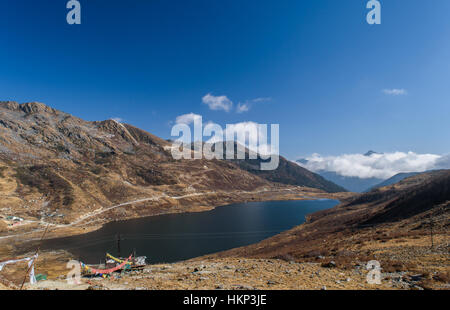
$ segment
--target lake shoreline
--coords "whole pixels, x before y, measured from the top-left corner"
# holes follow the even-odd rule
[[[107,223],[99,230],[87,234],[46,240],[42,244],[41,250],[66,250],[79,260],[89,264],[98,263],[98,259],[104,258],[106,252],[116,256],[121,254],[126,256],[135,251],[138,256],[143,255],[148,257],[150,263],[174,263],[243,246],[251,245],[298,226],[306,222],[309,214],[329,209],[339,204],[339,201],[332,199],[309,200],[278,200],[272,201],[239,203],[216,207],[207,212],[175,214],[168,214]],[[120,235],[120,250],[117,241]]]
[[[233,197],[233,193],[228,193],[230,197],[235,198],[231,202],[226,202],[221,199],[207,206],[196,205],[188,206],[184,209],[168,210],[166,212],[156,213],[149,215],[145,215],[127,216],[120,220],[114,219],[94,224],[81,225],[77,227],[59,228],[54,229],[50,228],[46,236],[45,240],[75,236],[83,235],[97,231],[101,229],[108,223],[143,218],[172,214],[194,213],[198,213],[210,211],[220,207],[232,205],[238,203],[253,202],[280,201],[312,200],[313,195],[317,199],[334,199],[339,200],[351,195],[348,193],[327,193],[309,188],[297,187],[289,187],[277,191],[272,190],[256,195],[250,193],[246,196],[241,195]],[[0,253],[0,258],[24,255],[33,251],[36,247],[42,235],[42,231],[37,232],[27,232],[22,236],[13,236],[8,239],[0,239],[0,244],[4,250]],[[7,244],[10,249],[4,249]]]

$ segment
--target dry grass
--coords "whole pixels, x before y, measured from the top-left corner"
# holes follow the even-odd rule
[[[66,267],[67,262],[70,260],[71,256],[67,252],[61,251],[56,252],[45,252],[40,254],[35,262],[35,274],[44,274],[50,279],[56,279],[65,275],[69,271]],[[1,273],[1,277],[4,283],[20,286],[28,270],[27,262],[18,262],[20,263],[9,264],[4,267]],[[31,252],[19,257],[15,257],[15,259],[31,256],[35,254]],[[30,278],[26,277],[26,281],[28,282]]]
[[[0,220],[0,232],[4,232],[8,230],[8,227],[6,223],[2,220]]]
[[[450,283],[450,271],[446,271],[448,272],[440,272],[433,276],[433,280],[435,280],[444,283]]]
[[[268,260],[250,259],[240,259],[231,258],[227,259],[201,260],[189,261],[171,264],[148,265],[143,272],[135,272],[124,274],[119,278],[113,276],[108,279],[83,279],[83,284],[77,287],[69,287],[65,280],[46,281],[29,288],[38,289],[48,288],[53,289],[130,289],[183,290],[187,289],[200,290],[228,289],[233,290],[253,289],[276,290],[302,290],[306,289],[319,290],[325,286],[328,290],[393,289],[389,281],[385,281],[380,285],[371,285],[367,283],[365,272],[345,271],[333,268],[322,268],[319,264],[311,263],[298,263],[272,259]]]

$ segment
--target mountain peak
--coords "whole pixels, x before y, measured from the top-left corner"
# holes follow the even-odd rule
[[[54,113],[56,110],[42,103],[38,102],[27,102],[29,103],[24,103],[19,105],[21,110],[26,113],[28,114],[37,113],[43,113],[41,112],[50,113]]]
[[[305,159],[306,158],[302,158],[295,161],[298,163],[303,164],[305,165],[308,164],[309,160]]]
[[[14,101],[0,101],[0,107],[2,107],[9,110],[13,110],[15,111],[20,109],[20,104]]]
[[[19,104],[18,102],[14,101],[0,101],[0,107],[13,111],[21,111],[27,114],[38,113],[54,113],[57,111],[56,110],[42,103],[38,102],[30,102]]]
[[[377,152],[376,152],[372,150],[370,150],[363,155],[369,157],[372,155],[377,154],[382,154]]]

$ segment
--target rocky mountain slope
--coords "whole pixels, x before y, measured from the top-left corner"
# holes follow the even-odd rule
[[[303,186],[317,188],[329,192],[346,192],[346,189],[326,179],[318,174],[312,172],[280,156],[280,160],[278,168],[273,171],[263,171],[254,168],[260,166],[261,159],[248,160],[234,160],[235,163],[242,169],[257,175],[272,182],[276,182],[284,184]]]
[[[345,176],[335,171],[324,169],[316,171],[315,172],[326,180],[343,188],[349,191],[357,193],[365,192],[384,181],[383,179],[373,177],[367,178],[362,178],[355,176]],[[309,160],[304,158],[294,161],[299,165],[305,168],[308,168]],[[382,154],[371,150],[362,155],[368,157],[369,157],[375,154]]]

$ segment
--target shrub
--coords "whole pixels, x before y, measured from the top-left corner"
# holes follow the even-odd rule
[[[450,273],[448,272],[440,272],[433,276],[433,278],[436,282],[437,281],[445,283],[450,283]]]

